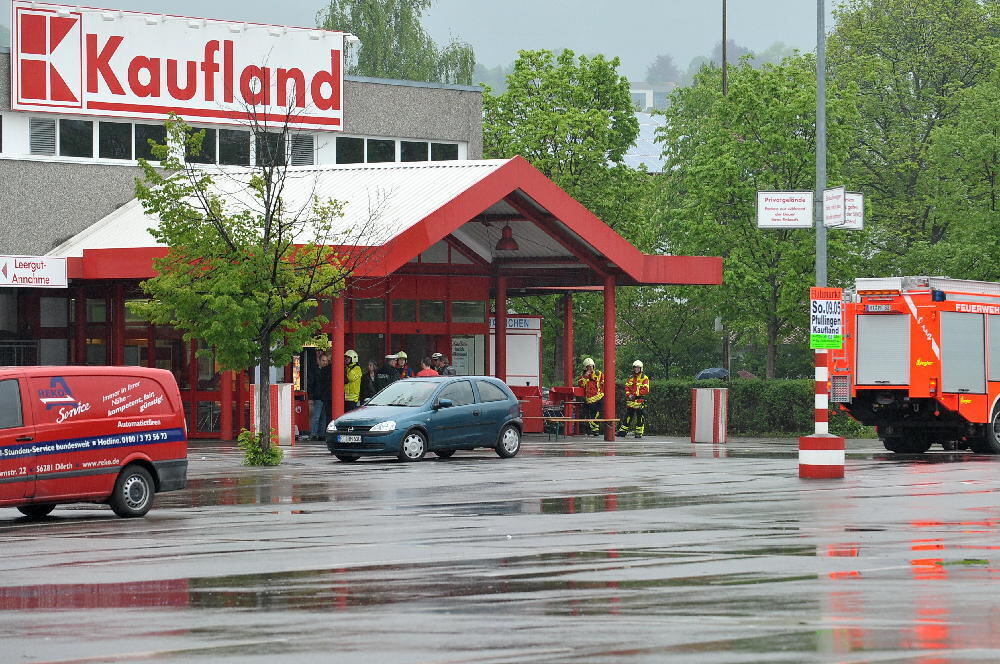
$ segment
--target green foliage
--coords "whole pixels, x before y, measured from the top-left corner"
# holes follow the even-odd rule
[[[763,230],[756,228],[756,191],[811,191],[815,186],[815,59],[804,54],[786,59],[782,64],[755,69],[747,62],[730,68],[728,96],[721,95],[721,71],[710,67],[701,71],[692,87],[676,90],[666,114],[666,126],[658,132],[666,160],[660,215],[663,232],[661,243],[670,253],[724,256],[724,283],[721,288],[703,291],[702,306],[713,300],[716,311],[740,344],[762,339],[767,343],[766,377],[775,378],[775,353],[780,340],[804,339],[809,288],[814,270],[815,240],[810,230]],[[851,91],[832,86],[828,94],[828,171],[833,182],[837,182],[851,142],[856,118]],[[854,236],[832,233],[827,237],[834,281],[850,273]]]
[[[278,446],[276,434],[272,436],[271,444],[265,448],[261,446],[258,435],[243,429],[238,436],[237,441],[238,446],[244,453],[243,465],[252,466],[276,466],[281,463],[283,456],[283,450]]]
[[[728,430],[730,435],[743,436],[798,436],[813,433],[815,381],[807,379],[795,380],[728,380],[652,380],[646,410],[646,431],[654,435],[686,436],[690,434],[692,388],[728,387]],[[830,408],[830,433],[852,438],[871,438],[875,436],[873,427],[864,427],[837,408]],[[624,413],[623,389],[620,384],[617,391],[618,401],[618,413]]]
[[[856,86],[861,123],[842,181],[867,195],[871,213],[866,219],[865,241],[870,259],[865,271],[868,276],[894,275],[902,272],[939,274],[941,253],[928,249],[950,237],[962,214],[952,195],[947,206],[939,208],[941,179],[954,181],[953,161],[931,158],[931,143],[938,128],[954,121],[965,101],[962,91],[985,81],[996,66],[997,25],[996,4],[974,0],[848,0],[835,10],[836,26],[829,39],[828,60],[833,80],[842,87]],[[986,117],[996,117],[992,107]]]
[[[639,130],[627,79],[617,73],[619,58],[608,60],[603,55],[577,57],[567,49],[557,55],[547,50],[520,51],[512,73],[507,78],[507,90],[496,96],[487,89],[484,99],[484,155],[488,158],[507,158],[520,154],[613,228],[636,229],[642,224],[635,206],[650,184],[647,175],[624,166],[623,156],[634,143]]]
[[[327,6],[317,14],[317,24],[320,28],[354,33],[361,41],[356,63],[348,68],[348,73],[362,76],[471,85],[476,62],[472,46],[454,39],[441,50],[423,27],[421,18],[431,5],[431,0],[328,0]]]

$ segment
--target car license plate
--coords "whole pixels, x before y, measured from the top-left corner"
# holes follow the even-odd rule
[[[363,440],[361,435],[338,435],[338,441],[344,443],[359,443]]]

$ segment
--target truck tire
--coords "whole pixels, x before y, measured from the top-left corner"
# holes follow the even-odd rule
[[[1000,454],[1000,403],[995,408],[992,416],[990,420],[984,427],[983,438],[970,441],[970,446],[973,451],[977,453],[992,454]]]

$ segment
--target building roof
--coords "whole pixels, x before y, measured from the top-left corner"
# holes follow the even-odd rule
[[[469,269],[508,277],[512,288],[574,287],[604,284],[604,276],[616,275],[620,284],[721,284],[722,258],[646,256],[523,159],[342,165],[290,168],[283,198],[288,215],[310,210],[314,197],[342,201],[345,213],[334,229],[339,238],[332,242],[347,252],[369,247],[355,276],[385,276],[398,271],[434,245],[443,242],[457,248],[469,261]],[[167,252],[148,232],[156,220],[148,217],[135,199],[51,251],[49,255],[70,257],[70,276],[89,278],[152,277],[151,259]],[[216,179],[217,192],[236,208],[255,204],[244,184],[250,169],[226,169]],[[516,251],[497,250],[497,241],[508,224],[519,247]]]

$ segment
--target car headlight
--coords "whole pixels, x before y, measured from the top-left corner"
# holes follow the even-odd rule
[[[390,432],[395,430],[396,426],[396,421],[384,421],[373,426],[370,430],[372,432]]]

